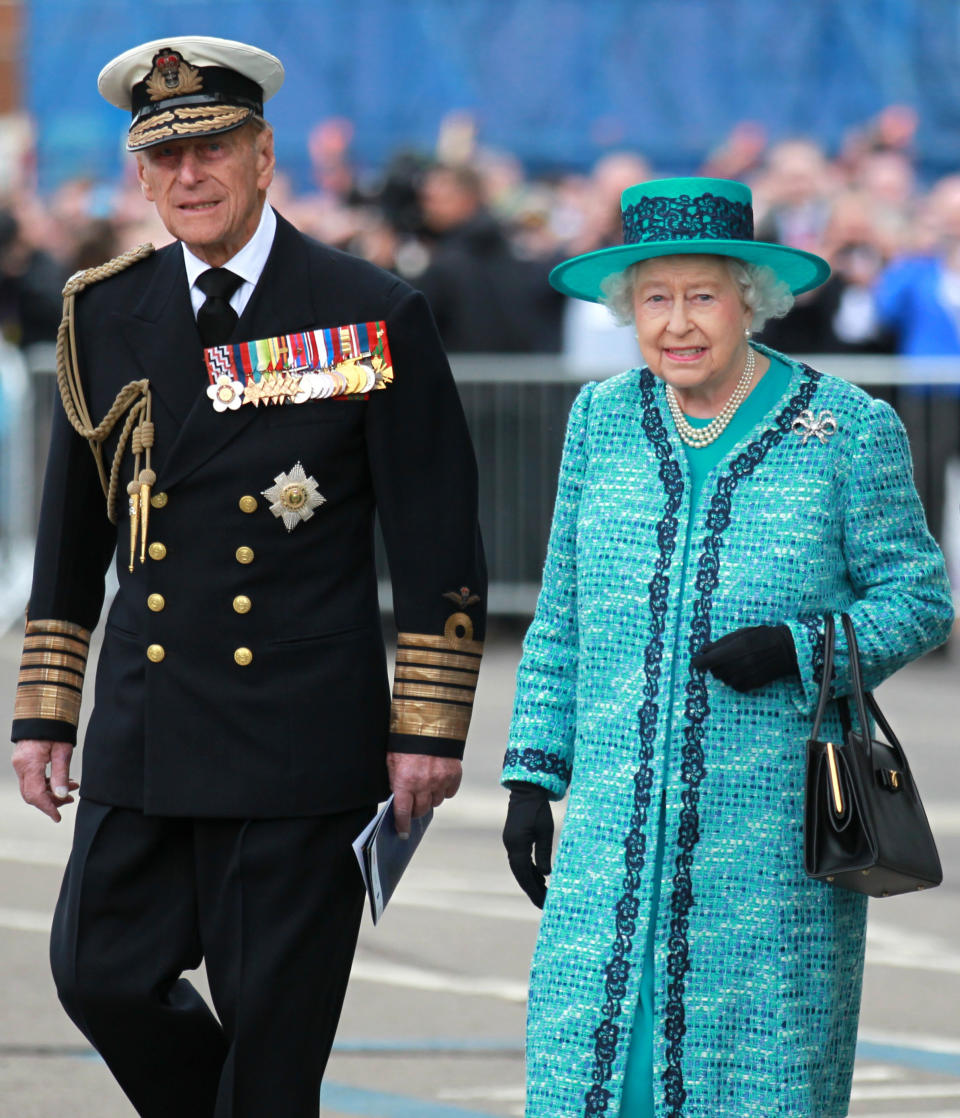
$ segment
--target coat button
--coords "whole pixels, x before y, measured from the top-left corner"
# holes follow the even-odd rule
[[[234,611],[239,614],[245,614],[250,611],[252,604],[251,599],[247,596],[243,595],[239,595],[234,598],[232,603]]]
[[[168,502],[168,497],[167,493],[162,491],[153,494],[150,499],[152,507],[159,509],[164,508]]]
[[[154,663],[160,663],[165,657],[165,650],[161,644],[150,644],[146,651],[147,658]]]
[[[158,561],[164,559],[167,553],[167,548],[163,543],[155,541],[149,545],[148,552],[149,556],[154,560]]]
[[[147,601],[148,608],[154,612],[161,612],[165,607],[165,600],[164,596],[158,593],[153,593],[148,596]]]
[[[237,561],[242,564],[248,564],[253,562],[254,558],[254,552],[252,548],[245,546],[241,546],[236,550],[235,555]]]
[[[234,655],[235,662],[240,666],[246,666],[250,665],[253,659],[253,655],[250,649],[245,647],[240,647],[235,650]]]
[[[255,512],[258,506],[257,499],[251,495],[245,495],[240,498],[238,503],[241,511],[248,514]]]

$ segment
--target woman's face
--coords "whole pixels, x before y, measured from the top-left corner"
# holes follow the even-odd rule
[[[637,338],[644,361],[653,373],[683,395],[709,395],[733,386],[743,370],[747,343],[745,333],[753,314],[742,302],[738,288],[722,258],[706,255],[662,257],[642,262],[635,270],[633,304]]]

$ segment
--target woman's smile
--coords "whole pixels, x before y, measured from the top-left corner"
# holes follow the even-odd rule
[[[663,349],[666,356],[675,361],[682,362],[690,362],[698,360],[706,351],[706,347],[701,346],[697,347],[670,347]]]

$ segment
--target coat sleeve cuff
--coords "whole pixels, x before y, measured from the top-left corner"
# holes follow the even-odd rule
[[[572,776],[572,766],[563,754],[544,748],[508,746],[500,778],[501,785],[508,786],[512,782],[519,781],[535,784],[545,789],[553,800],[561,800],[565,795]]]
[[[30,618],[26,625],[14,710],[14,740],[32,738],[75,742],[91,632],[74,622],[51,619],[35,620]]]
[[[14,743],[26,739],[43,741],[64,742],[76,746],[77,734],[77,726],[71,723],[50,719],[15,719],[12,724],[11,739]]]
[[[418,754],[462,760],[465,744],[462,740],[424,735],[417,735],[394,733],[388,735],[388,752]]]
[[[390,721],[389,750],[452,757],[462,757],[471,716],[477,679],[484,643],[472,639],[472,624],[465,614],[455,612],[447,622],[443,636],[403,632],[398,634],[396,663]]]
[[[812,715],[816,709],[819,699],[823,679],[824,661],[824,650],[823,646],[824,628],[823,619],[820,615],[786,621],[795,645],[801,688],[797,701],[798,709],[803,713]]]

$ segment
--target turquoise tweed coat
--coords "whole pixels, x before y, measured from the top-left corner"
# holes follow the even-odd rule
[[[862,979],[866,899],[807,878],[802,868],[803,760],[820,682],[822,617],[826,610],[851,613],[869,688],[946,639],[954,616],[941,553],[925,528],[903,427],[890,407],[845,382],[790,361],[791,380],[781,404],[713,470],[690,520],[689,475],[659,381],[646,369],[583,388],[571,412],[541,593],[523,653],[503,780],[531,781],[569,800],[531,972],[527,1049],[527,1118],[617,1118],[650,915],[654,850],[661,809],[665,814],[665,852],[655,933],[654,1088],[657,1118],[839,1118],[847,1114]],[[797,646],[800,674],[743,695],[690,667],[690,655],[708,641],[742,626],[788,623]],[[832,413],[839,430],[825,441],[791,430],[804,411]],[[833,688],[838,697],[848,691],[848,659],[841,638]],[[826,729],[840,733],[835,702]]]

